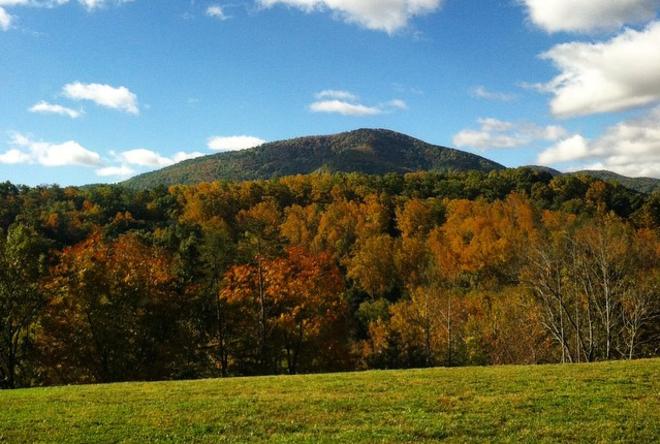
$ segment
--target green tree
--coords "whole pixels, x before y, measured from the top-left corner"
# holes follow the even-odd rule
[[[46,302],[39,282],[45,268],[46,242],[28,227],[18,224],[11,227],[5,236],[0,233],[0,387],[11,388],[29,382],[21,379],[30,372],[25,366],[26,354],[30,348],[32,328]]]

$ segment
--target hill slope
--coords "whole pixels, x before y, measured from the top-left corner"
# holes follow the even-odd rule
[[[5,391],[0,391],[0,442],[136,442],[344,442],[349,443],[392,442],[541,442],[655,442],[660,422],[659,374],[660,359],[591,364],[382,371],[347,374],[246,378],[182,382],[121,384]]]
[[[560,176],[564,175],[577,176],[581,175],[588,176],[605,181],[612,182],[616,182],[625,187],[639,192],[649,194],[660,190],[660,179],[645,177],[638,177],[634,178],[621,175],[610,171],[602,170],[583,170],[567,173],[563,173],[550,167],[534,165],[530,165],[521,168],[527,168],[539,172],[547,173],[553,176]]]
[[[580,174],[597,178],[606,181],[617,182],[623,186],[643,193],[651,193],[656,191],[660,191],[660,179],[644,177],[632,178],[620,175],[611,171],[599,170],[583,170],[571,174],[581,175]]]
[[[140,175],[126,181],[125,185],[135,188],[148,188],[159,185],[187,184],[217,180],[240,180],[263,179],[299,174],[306,174],[321,170],[332,172],[359,172],[371,174],[402,173],[424,170],[447,171],[465,171],[470,170],[487,171],[505,169],[502,165],[479,156],[458,150],[432,145],[405,135],[384,129],[362,129],[336,135],[305,137],[269,143],[256,148],[241,151],[221,153],[193,159],[156,171]]]

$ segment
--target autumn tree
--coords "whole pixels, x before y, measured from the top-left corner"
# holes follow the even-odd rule
[[[138,379],[155,379],[173,375],[176,370],[172,367],[177,361],[179,332],[177,328],[181,301],[177,299],[177,292],[171,271],[170,258],[163,252],[146,245],[135,235],[124,235],[114,241],[106,241],[97,233],[84,242],[64,251],[47,287],[52,298],[44,319],[40,347],[49,367],[51,379],[58,382],[85,381],[105,382]]]
[[[604,215],[584,226],[572,225],[559,215],[547,214],[545,240],[531,247],[523,278],[536,296],[543,309],[543,323],[561,347],[562,362],[576,362],[615,358],[615,353],[629,357],[634,354],[640,331],[645,324],[651,325],[657,309],[658,292],[657,281],[658,259],[655,252],[658,244],[657,237],[647,234],[641,237],[614,216]]]
[[[408,364],[414,366],[419,365],[430,366],[441,364],[450,366],[458,362],[453,355],[454,345],[458,338],[456,333],[459,328],[455,325],[457,316],[453,312],[459,312],[455,300],[452,307],[452,298],[448,290],[433,286],[415,288],[411,293],[410,298],[401,301],[392,306],[391,310],[392,314],[390,323],[390,327],[400,340],[402,351]]]
[[[267,293],[278,307],[279,315],[275,321],[277,329],[281,335],[285,352],[288,373],[296,373],[302,368],[308,370],[342,368],[342,362],[346,360],[345,347],[346,311],[347,307],[342,297],[343,281],[339,270],[328,252],[315,255],[306,252],[300,248],[291,248],[285,258],[280,258],[268,264],[266,279],[268,284]]]
[[[238,247],[239,254],[243,255],[248,262],[256,267],[256,301],[258,305],[258,322],[259,364],[266,370],[269,366],[267,357],[269,353],[267,349],[267,341],[268,331],[267,320],[268,314],[264,263],[277,256],[280,248],[279,237],[279,230],[281,214],[276,204],[272,201],[264,201],[247,210],[240,211],[237,217],[238,222],[244,229],[243,235]]]
[[[343,283],[339,271],[330,255],[326,253],[315,255],[298,248],[290,248],[285,257],[262,261],[261,268],[256,264],[235,266],[226,272],[224,286],[220,294],[221,299],[227,303],[234,316],[231,321],[240,327],[231,329],[238,334],[230,340],[234,358],[242,363],[236,370],[240,373],[276,373],[279,369],[280,358],[286,359],[286,368],[289,373],[297,373],[300,368],[315,369],[315,362],[325,362],[325,366],[329,365],[328,358],[341,355],[342,333],[338,328],[344,324],[346,306],[342,298]],[[251,332],[261,332],[262,327],[264,337],[254,336]]]
[[[389,235],[383,234],[365,239],[358,244],[352,257],[347,261],[348,277],[355,280],[366,293],[370,296],[372,300],[387,293],[392,290],[396,283],[396,276],[393,258],[393,249],[394,243],[392,238]]]
[[[31,383],[27,379],[32,369],[28,368],[26,361],[28,353],[34,341],[34,328],[40,314],[47,301],[39,282],[44,273],[46,265],[45,255],[47,250],[47,243],[28,227],[20,224],[14,224],[5,235],[0,230],[0,388],[13,388],[20,384]]]

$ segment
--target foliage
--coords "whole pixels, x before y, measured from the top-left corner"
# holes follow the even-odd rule
[[[246,182],[217,182],[141,190],[105,185],[80,188],[0,186],[0,306],[0,378],[2,387],[331,371],[355,369],[564,362],[652,357],[660,354],[660,219],[658,194],[643,194],[587,176],[553,176],[547,172],[523,169],[464,173],[444,172],[373,175],[320,173]]]

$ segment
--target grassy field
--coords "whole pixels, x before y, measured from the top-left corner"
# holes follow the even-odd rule
[[[503,367],[390,371],[304,376],[245,378],[183,382],[139,383],[35,389],[0,392],[0,442],[264,442],[429,442],[439,440],[450,442],[622,442],[647,443],[660,441],[660,359],[569,366]]]

